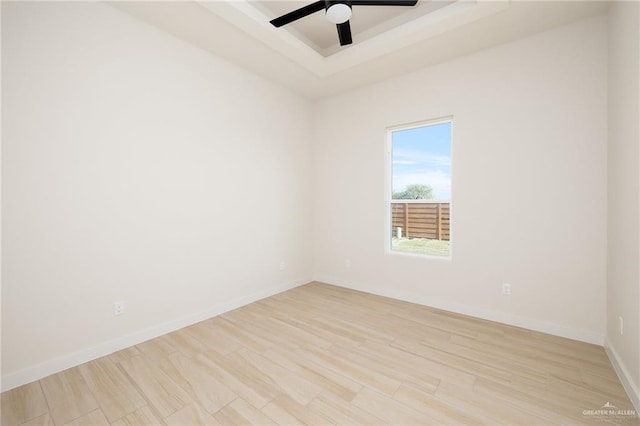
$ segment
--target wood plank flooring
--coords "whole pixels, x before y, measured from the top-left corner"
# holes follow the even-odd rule
[[[587,415],[609,403],[621,410],[634,410],[601,347],[319,283],[311,283],[23,386],[2,394],[2,425],[232,425],[253,424],[364,425],[489,424],[512,425],[585,424],[640,424],[637,416]]]

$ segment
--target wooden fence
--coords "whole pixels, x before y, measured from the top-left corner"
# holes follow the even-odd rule
[[[402,237],[413,238],[424,238],[442,240],[448,241],[450,237],[450,203],[446,202],[432,202],[421,200],[392,200],[392,237],[397,236],[397,229],[402,228]]]

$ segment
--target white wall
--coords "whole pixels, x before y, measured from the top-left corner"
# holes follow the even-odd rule
[[[610,6],[609,19],[609,67],[608,186],[608,243],[607,306],[607,348],[620,377],[635,405],[640,411],[640,196],[640,4],[636,2],[615,2]],[[619,331],[619,317],[623,318],[624,323],[623,336]]]
[[[605,18],[599,17],[553,30],[320,102],[316,111],[314,152],[316,196],[315,273],[318,280],[418,302],[601,344],[605,333],[606,233],[606,200],[607,74]],[[449,115],[453,115],[453,245],[451,262],[385,254],[385,127]],[[512,284],[512,296],[501,295],[502,281]]]
[[[293,285],[309,281],[312,276],[310,187],[310,102],[142,23],[104,4],[92,2],[2,3],[3,168],[2,372],[4,389],[102,354]],[[128,313],[118,317],[112,316],[112,302],[124,299]],[[286,270],[279,271],[280,260],[286,261]]]

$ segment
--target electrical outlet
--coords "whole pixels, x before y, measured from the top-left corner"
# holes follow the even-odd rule
[[[508,283],[503,283],[502,287],[502,291],[503,295],[510,295],[511,293],[511,285]]]
[[[279,270],[281,271],[285,270],[286,266],[286,262],[285,261],[281,261],[279,265]]]
[[[345,267],[347,268],[351,268],[351,261],[349,259],[345,259]]]
[[[619,329],[620,335],[623,335],[624,327],[624,322],[622,317],[620,315],[619,317]]]
[[[125,313],[125,305],[124,301],[115,301],[113,304],[113,312],[114,316],[120,315],[124,313]]]

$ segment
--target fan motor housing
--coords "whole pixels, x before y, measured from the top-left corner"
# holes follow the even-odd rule
[[[325,0],[325,10],[329,9],[332,5],[337,4],[344,4],[351,8],[351,2],[347,0]]]

